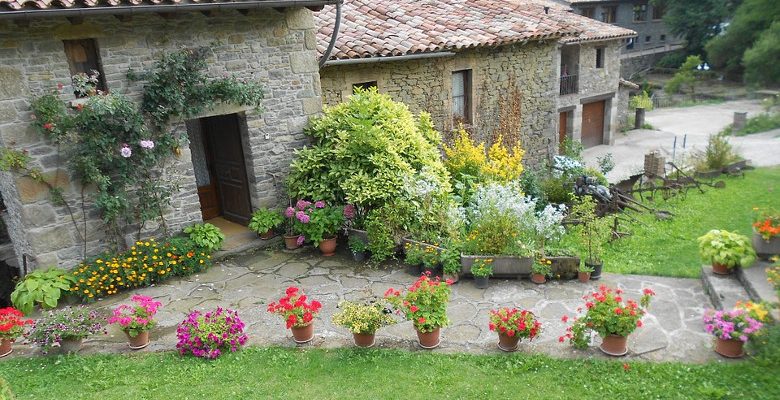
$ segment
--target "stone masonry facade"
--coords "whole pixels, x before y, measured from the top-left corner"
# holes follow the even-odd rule
[[[521,140],[526,153],[524,164],[533,165],[549,158],[557,145],[556,134],[556,101],[558,86],[555,76],[557,65],[555,41],[536,41],[493,48],[486,47],[460,51],[453,56],[375,63],[326,66],[320,71],[324,104],[334,105],[346,100],[351,93],[353,84],[376,81],[379,93],[388,93],[394,100],[407,104],[414,113],[425,111],[430,112],[438,130],[445,133],[453,129],[452,114],[452,72],[471,69],[472,79],[472,98],[473,132],[479,140],[488,137],[497,129],[500,119],[500,102],[502,97],[506,97],[513,83],[521,95]]]
[[[239,113],[251,201],[253,208],[280,203],[285,197],[282,183],[295,149],[307,141],[303,131],[309,117],[321,112],[321,92],[312,12],[303,8],[255,10],[245,14],[228,10],[208,16],[201,13],[182,13],[171,19],[155,14],[139,14],[123,21],[109,15],[88,17],[74,24],[63,18],[39,18],[29,20],[29,24],[17,24],[8,20],[0,20],[0,145],[29,152],[32,166],[42,169],[47,180],[62,188],[73,218],[66,207],[52,205],[47,187],[8,171],[0,175],[0,189],[7,208],[4,218],[20,265],[24,254],[29,269],[51,266],[70,268],[83,259],[106,249],[105,233],[98,213],[88,205],[84,214],[81,205],[81,184],[69,176],[65,158],[31,126],[30,103],[33,97],[51,90],[60,82],[66,85],[62,92],[62,100],[73,100],[69,68],[62,41],[72,39],[95,39],[108,89],[140,100],[142,83],[129,81],[125,76],[129,68],[139,71],[149,69],[162,52],[188,47],[208,46],[212,51],[208,64],[211,76],[234,74],[238,77],[258,81],[264,86],[265,98],[262,112],[225,105],[206,112],[203,116]],[[184,145],[179,156],[171,156],[161,178],[178,186],[165,219],[169,229],[175,232],[185,226],[202,220],[190,149]],[[175,125],[177,133],[186,137],[188,122]],[[86,228],[86,246],[80,238],[84,233]]]

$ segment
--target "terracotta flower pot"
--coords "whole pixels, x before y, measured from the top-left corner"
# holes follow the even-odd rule
[[[546,282],[546,278],[544,274],[532,273],[531,276],[531,281],[536,284],[542,284]]]
[[[63,338],[60,344],[60,352],[64,354],[72,353],[76,353],[80,350],[82,346],[83,340],[82,338]]]
[[[300,246],[297,241],[299,236],[297,235],[290,236],[286,235],[284,235],[285,247],[289,250],[293,250],[299,248]]]
[[[578,278],[579,282],[586,283],[590,280],[590,272],[586,272],[580,271],[578,273]]]
[[[714,274],[721,275],[729,275],[731,274],[733,269],[726,266],[722,264],[714,263],[713,261],[712,265],[712,269]]]
[[[13,349],[12,345],[14,341],[13,339],[8,339],[2,338],[4,339],[0,339],[0,358],[4,357],[12,353]]]
[[[452,274],[449,274],[445,273],[444,276],[444,280],[450,280],[453,284],[458,282],[459,280],[459,274],[456,272]]]
[[[308,325],[300,327],[295,326],[291,328],[295,343],[301,344],[310,342],[313,338],[314,334],[313,323],[308,324]]]
[[[628,353],[627,343],[627,336],[609,335],[604,337],[602,343],[599,348],[603,353],[613,356],[622,356]]]
[[[353,333],[354,341],[357,347],[368,348],[373,347],[375,343],[375,333],[365,334],[361,334]]]
[[[125,333],[128,339],[128,344],[130,349],[135,350],[143,349],[148,346],[150,342],[149,333],[148,331],[141,331],[136,337],[131,337],[127,331]]]
[[[516,335],[511,337],[504,333],[500,332],[498,334],[499,339],[498,346],[499,349],[506,352],[513,352],[517,350],[519,341],[520,341],[520,336]]]
[[[737,339],[732,339],[726,340],[719,338],[715,338],[715,352],[725,357],[730,358],[739,358],[745,355],[743,348],[744,344],[745,343]]]
[[[438,347],[440,344],[440,328],[436,327],[433,331],[425,333],[421,332],[416,329],[419,344],[421,348],[428,349],[432,349]]]
[[[323,256],[328,257],[334,255],[337,247],[337,237],[325,239],[319,243],[319,248]]]
[[[264,240],[267,240],[273,237],[274,235],[274,233],[273,229],[269,229],[269,230],[263,233],[259,234],[260,238]]]

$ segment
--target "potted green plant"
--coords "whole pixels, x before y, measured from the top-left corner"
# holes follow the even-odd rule
[[[353,259],[358,262],[361,262],[365,260],[366,253],[368,246],[366,241],[356,235],[350,235],[348,238],[348,245],[353,255]]]
[[[149,332],[156,324],[154,317],[162,303],[153,300],[149,296],[133,295],[130,300],[135,304],[131,305],[123,304],[113,309],[112,316],[108,319],[109,324],[114,324],[119,325],[120,329],[127,335],[130,349],[135,350],[145,348],[150,343]]]
[[[337,235],[344,222],[343,207],[332,206],[328,206],[322,199],[314,202],[297,202],[302,206],[295,214],[297,230],[305,240],[311,240],[315,246],[318,246],[323,256],[334,256],[337,245]]]
[[[507,352],[512,352],[516,350],[521,339],[526,338],[533,340],[541,331],[541,323],[537,320],[532,312],[527,310],[520,310],[513,308],[504,307],[502,308],[490,310],[489,315],[489,330],[497,332],[499,339],[498,346],[500,350]]]
[[[68,307],[61,309],[49,311],[47,315],[37,320],[27,336],[27,340],[31,343],[40,346],[44,355],[57,346],[63,353],[77,352],[81,348],[83,339],[90,336],[101,332],[106,333],[102,322],[106,319],[95,310],[90,310],[82,306],[77,307]]]
[[[386,291],[384,296],[397,311],[404,314],[407,320],[412,321],[418,336],[419,344],[423,349],[430,349],[440,346],[440,329],[450,323],[446,313],[451,291],[449,283],[436,278],[431,279],[428,275],[421,275],[409,288],[403,296],[400,291],[391,288]]]
[[[18,282],[14,290],[11,294],[11,300],[14,306],[24,314],[30,314],[36,306],[46,309],[55,308],[63,295],[67,295],[76,281],[72,274],[62,269],[53,267],[45,270],[34,271],[27,274],[22,280]]]
[[[713,273],[723,275],[730,274],[734,268],[741,267],[749,267],[755,259],[756,255],[751,243],[748,238],[740,234],[718,229],[714,229],[697,239],[699,247],[700,254],[703,260],[712,264]]]
[[[546,282],[546,277],[550,275],[552,271],[551,261],[545,258],[540,258],[534,262],[532,267],[532,271],[530,276],[533,283],[538,284],[542,284]]]
[[[583,349],[588,347],[590,340],[590,332],[597,332],[602,339],[600,350],[606,354],[614,356],[621,356],[627,354],[627,337],[636,329],[642,326],[642,320],[651,299],[656,294],[649,288],[644,288],[639,302],[625,298],[622,289],[612,289],[602,284],[597,291],[585,296],[585,307],[579,309],[587,310],[581,317],[572,319],[573,324],[565,329],[567,333],[559,338],[559,342],[569,341],[576,348]],[[565,315],[561,318],[564,323],[569,322],[569,317]]]
[[[581,263],[578,268],[578,278],[579,282],[586,283],[590,280],[590,276],[593,271],[592,267],[589,266],[583,263]]]
[[[449,280],[454,283],[458,282],[462,268],[460,251],[460,247],[458,243],[454,241],[452,241],[444,248],[440,254],[440,260],[445,280]]]
[[[322,306],[320,302],[316,300],[309,300],[302,290],[295,286],[291,286],[286,289],[285,294],[276,302],[270,303],[267,308],[268,312],[279,315],[286,322],[286,328],[291,330],[296,343],[300,344],[310,342],[313,338],[313,319],[319,312]]]
[[[24,332],[24,326],[34,323],[32,320],[24,318],[24,314],[20,311],[12,307],[6,307],[1,309],[0,310],[0,358],[4,357],[11,353],[13,349],[12,346],[15,340],[19,338]]]
[[[755,208],[753,210],[758,212],[753,224],[753,246],[758,256],[764,259],[768,259],[773,255],[780,255],[780,212],[773,210],[762,210]]]
[[[404,244],[404,261],[407,267],[406,268],[407,273],[414,276],[419,276],[421,272],[421,268],[423,261],[424,252],[425,247],[421,244],[416,242],[406,241]]]
[[[224,235],[218,227],[209,223],[199,223],[187,227],[184,229],[184,233],[188,234],[190,239],[198,246],[210,252],[216,251],[220,249],[225,239]]]
[[[592,270],[590,280],[596,280],[600,279],[603,266],[603,262],[601,256],[604,244],[611,238],[612,229],[609,221],[604,218],[599,218],[596,214],[596,202],[589,196],[581,196],[572,209],[572,218],[578,222],[579,226],[579,231],[582,247],[585,249],[587,256],[584,261],[585,265]]]
[[[715,345],[714,349],[717,353],[729,358],[738,358],[744,355],[743,345],[753,336],[757,334],[761,329],[763,324],[759,321],[753,318],[747,310],[740,308],[736,308],[730,311],[718,310],[710,310],[706,312],[703,318],[706,332],[715,337]]]
[[[471,267],[471,272],[474,278],[474,283],[476,287],[482,289],[486,289],[489,285],[489,278],[493,273],[493,259],[488,258],[486,259],[476,259]]]
[[[439,276],[440,254],[439,249],[433,246],[425,245],[423,251],[422,260],[423,268],[423,272],[431,276]]]
[[[332,318],[334,324],[347,328],[352,332],[354,341],[357,346],[366,348],[371,347],[375,344],[375,335],[377,330],[384,326],[395,324],[396,322],[386,304],[380,301],[373,301],[361,303],[346,301],[341,301],[337,307],[341,310],[334,314]]]
[[[260,238],[266,240],[274,236],[274,229],[279,226],[284,222],[284,218],[278,210],[264,208],[260,208],[253,213],[248,225],[249,229],[259,234]]]

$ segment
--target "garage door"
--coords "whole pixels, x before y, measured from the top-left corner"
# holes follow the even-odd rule
[[[584,147],[587,148],[602,144],[603,144],[604,128],[605,101],[598,101],[595,102],[583,104],[583,113],[581,135],[581,140]]]

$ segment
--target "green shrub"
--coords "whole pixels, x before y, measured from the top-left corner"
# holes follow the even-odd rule
[[[656,67],[662,68],[677,69],[685,62],[686,58],[686,54],[683,52],[674,52],[665,55],[660,59],[656,65]]]
[[[744,129],[734,132],[732,127],[728,127],[721,133],[739,136],[764,132],[771,130],[780,128],[780,113],[776,113],[772,114],[768,113],[762,113],[747,119]]]
[[[715,263],[723,265],[728,268],[741,267],[745,268],[750,266],[756,258],[756,254],[749,239],[743,235],[736,233],[723,230],[713,229],[697,239],[701,257],[704,262]]]
[[[717,134],[709,137],[707,146],[703,152],[696,155],[694,161],[696,170],[702,171],[717,170],[722,170],[730,164],[739,159],[739,157],[733,149],[726,136],[721,134]]]
[[[696,69],[702,62],[701,57],[694,55],[692,55],[687,57],[684,63],[680,67],[678,71],[665,85],[664,90],[666,93],[671,94],[681,92],[686,85],[692,94],[695,92],[695,85],[697,77],[696,74]]]
[[[542,182],[541,187],[544,194],[544,198],[550,203],[555,204],[562,204],[570,201],[572,192],[572,183],[563,177],[558,178],[554,177],[549,177]]]
[[[10,386],[1,376],[0,378],[0,400],[13,400],[16,398],[11,390]]]
[[[249,229],[260,234],[264,233],[279,226],[284,222],[284,218],[278,210],[264,208],[260,208],[254,212],[248,225]]]
[[[197,245],[205,249],[211,253],[220,249],[225,237],[219,228],[209,223],[200,224],[200,223],[188,227],[184,229],[184,233],[188,234],[190,239]]]
[[[66,295],[74,281],[74,277],[66,271],[58,268],[52,268],[42,271],[35,271],[27,274],[16,286],[11,295],[11,301],[16,308],[26,314],[31,313],[36,305],[42,308],[55,308],[64,291]]]
[[[652,100],[647,91],[642,91],[642,93],[631,97],[629,104],[630,108],[633,109],[642,108],[648,111],[653,110],[653,104]]]

